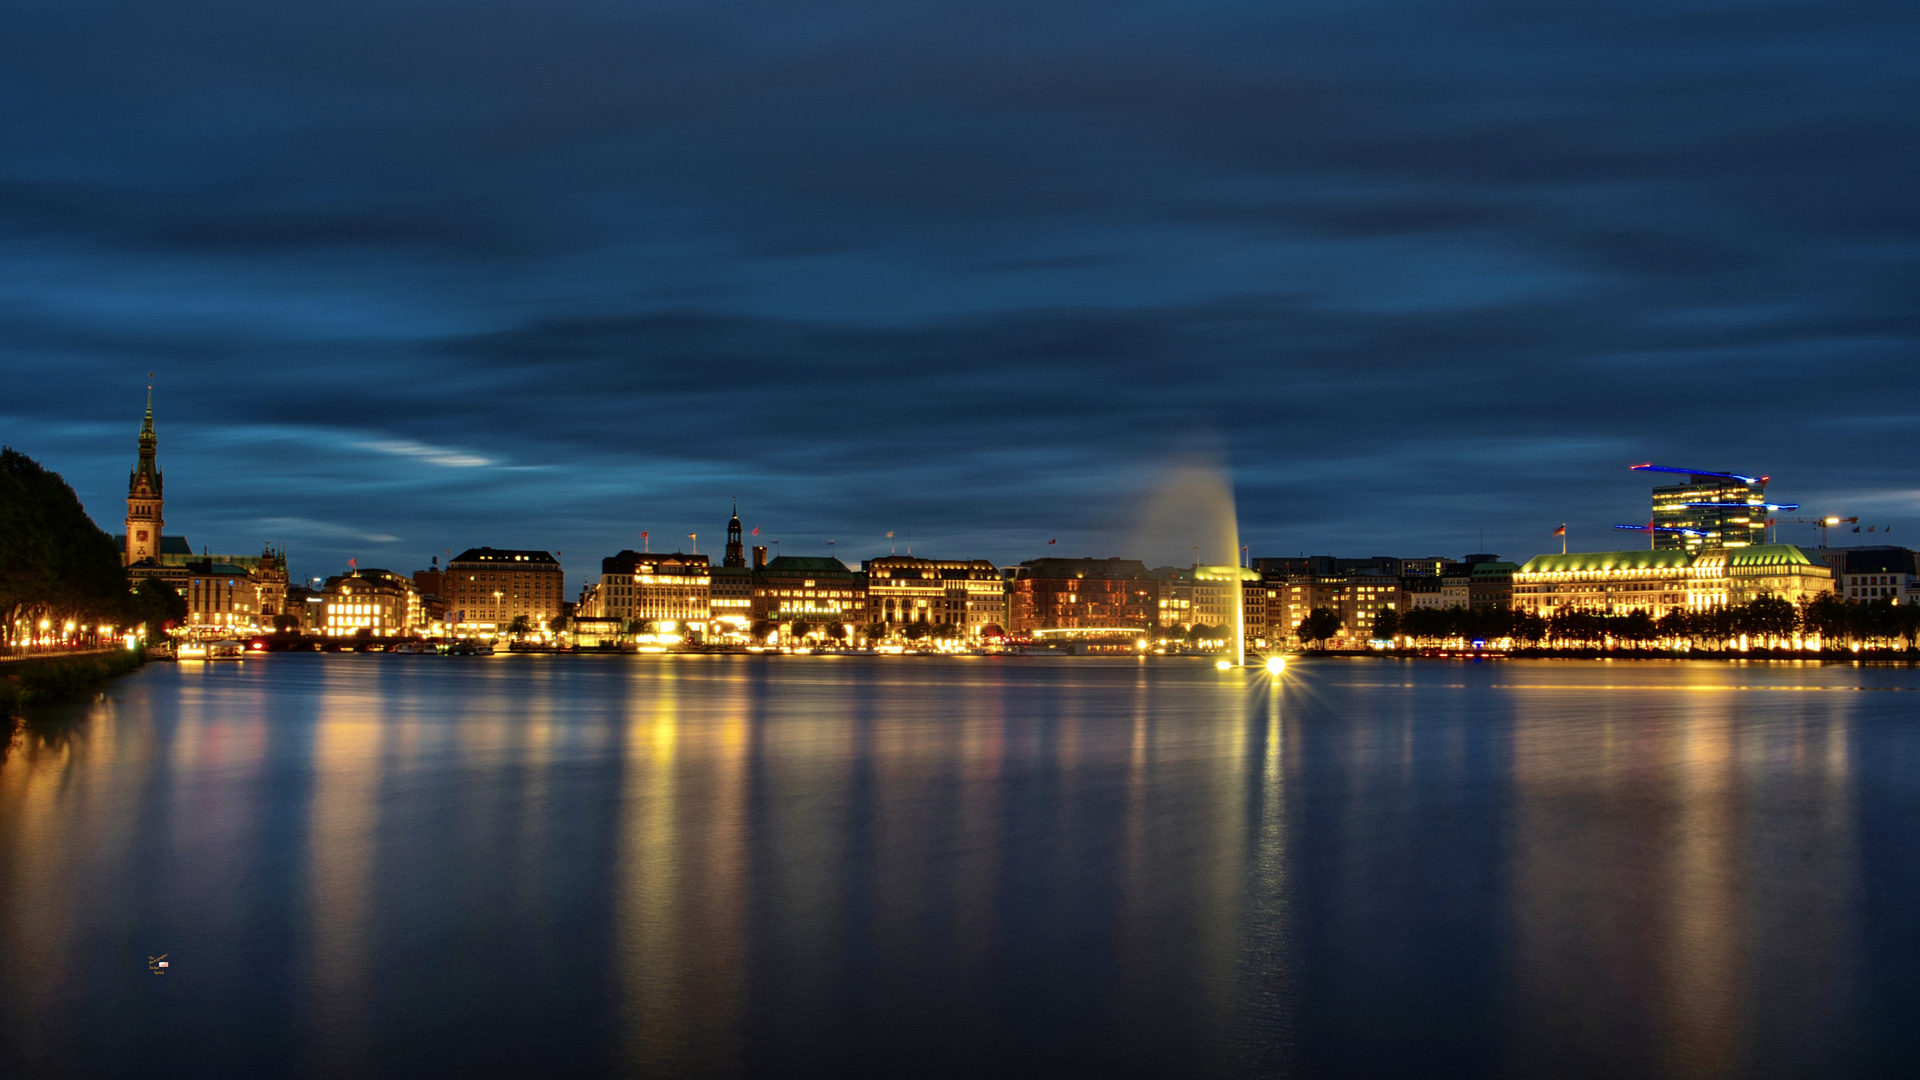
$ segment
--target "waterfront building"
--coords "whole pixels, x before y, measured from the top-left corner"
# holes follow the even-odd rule
[[[322,633],[330,637],[353,637],[365,630],[369,636],[384,638],[408,635],[421,624],[422,614],[418,592],[411,578],[383,569],[362,567],[344,575],[328,577],[323,592]]]
[[[1009,584],[1009,629],[1018,636],[1053,631],[1150,631],[1159,619],[1160,583],[1141,561],[1117,558],[1044,558],[1021,563]]]
[[[1887,545],[1847,548],[1828,548],[1818,553],[1835,574],[1836,593],[1851,602],[1869,603],[1884,601],[1904,605],[1920,603],[1920,558],[1909,548]]]
[[[1745,547],[1712,550],[1701,553],[1693,563],[1688,606],[1694,609],[1744,605],[1763,596],[1775,596],[1797,604],[1836,590],[1832,570],[1795,545],[1763,544]]]
[[[1513,576],[1514,607],[1544,617],[1560,609],[1623,614],[1638,610],[1657,615],[1673,609],[1691,607],[1693,554],[1677,548],[1539,555],[1528,561]]]
[[[1169,566],[1154,569],[1153,573],[1158,583],[1158,594],[1156,604],[1156,628],[1168,634],[1189,630],[1197,621],[1194,612],[1194,579],[1192,570]]]
[[[209,560],[187,565],[183,594],[188,611],[187,625],[190,629],[203,632],[219,630],[250,631],[258,625],[261,612],[259,590],[250,572],[243,567]]]
[[[1270,586],[1273,594],[1269,604],[1269,632],[1279,641],[1290,643],[1296,640],[1299,625],[1314,610],[1325,608],[1342,613],[1344,630],[1346,617],[1344,600],[1346,579],[1335,576],[1292,577],[1282,584]]]
[[[754,571],[747,566],[724,566],[712,568],[709,592],[710,617],[717,631],[732,633],[743,633],[748,630],[753,620],[753,593]]]
[[[710,603],[711,569],[707,555],[675,553],[656,555],[625,550],[604,560],[592,614],[646,623],[671,623],[659,629],[704,633],[711,616]]]
[[[1713,548],[1733,548],[1764,544],[1768,507],[1765,496],[1769,478],[1710,472],[1687,472],[1651,466],[1636,467],[1686,476],[1682,482],[1652,488],[1652,525],[1656,527],[1652,547],[1698,553]]]
[[[1512,574],[1519,569],[1518,564],[1501,560],[1495,555],[1483,553],[1466,556],[1465,560],[1445,568],[1440,578],[1442,594],[1448,602],[1435,606],[1458,607],[1509,607],[1512,599]]]
[[[853,630],[864,625],[868,605],[866,576],[850,569],[834,557],[779,556],[755,570],[753,575],[752,618],[773,623],[788,631],[797,620],[819,627],[838,624]]]
[[[1513,574],[1513,606],[1544,617],[1562,609],[1622,614],[1640,610],[1656,616],[1675,609],[1700,610],[1747,603],[1767,594],[1797,603],[1833,589],[1833,572],[1793,545],[1760,545],[1737,548],[1719,548],[1695,554],[1680,548],[1540,555],[1530,560]]]
[[[1198,564],[1186,573],[1191,586],[1191,624],[1210,627],[1229,637],[1234,633],[1236,616],[1240,615],[1247,623],[1246,637],[1251,640],[1264,635],[1266,620],[1265,610],[1267,591],[1258,572],[1234,566]],[[1236,611],[1237,604],[1244,605],[1243,611]],[[1236,586],[1241,595],[1236,601]]]
[[[1470,605],[1470,588],[1458,586],[1448,588],[1444,583],[1445,579],[1437,576],[1420,575],[1404,577],[1402,581],[1403,602],[1406,610],[1462,608]]]
[[[450,632],[467,634],[504,632],[516,617],[525,616],[534,630],[542,629],[562,612],[565,573],[557,559],[546,551],[483,547],[466,550],[449,562],[445,573],[447,614]]]
[[[300,584],[292,584],[287,587],[284,613],[295,620],[295,624],[291,629],[304,634],[319,634],[325,631],[325,593],[321,590],[314,590]]]
[[[889,631],[912,624],[949,625],[969,639],[979,639],[990,626],[1005,626],[1005,589],[999,569],[989,560],[938,560],[905,555],[892,555],[863,562],[867,585],[867,622],[882,624]]]

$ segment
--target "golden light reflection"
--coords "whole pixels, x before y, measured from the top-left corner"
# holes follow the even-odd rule
[[[382,703],[371,681],[356,681],[352,690],[329,686],[320,697],[312,747],[313,790],[309,816],[309,956],[305,967],[308,973],[317,1070],[345,1076],[365,1071],[371,1053],[367,1033],[372,1006],[369,886],[379,821],[377,796],[382,766]]]
[[[738,683],[701,687],[699,712],[682,712],[678,680],[686,677],[669,660],[630,673],[644,703],[628,716],[616,902],[622,1053],[627,1069],[637,1074],[740,1071],[739,1025],[744,1006],[747,874],[747,770],[751,753],[750,698]]]
[[[1767,1034],[1826,1008],[1843,947],[1851,849],[1846,744],[1852,696],[1829,694],[1823,717],[1757,711],[1744,695],[1723,692],[1718,668],[1684,669],[1654,687],[1666,696],[1577,694],[1528,696],[1515,720],[1512,755],[1516,797],[1513,831],[1512,1070],[1526,1075],[1578,1060],[1603,1073],[1683,1076],[1729,1075],[1750,1068]],[[1809,823],[1803,808],[1809,798],[1835,817]],[[1769,956],[1773,971],[1749,970],[1754,955]],[[1754,995],[1757,981],[1775,989]]]

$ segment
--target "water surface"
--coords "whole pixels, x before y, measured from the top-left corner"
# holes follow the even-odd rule
[[[0,1073],[25,1076],[819,1075],[882,1071],[939,1074],[1777,1076],[1903,1074],[1920,1062],[1920,677],[1913,669],[1787,664],[1301,660],[1281,679],[1181,660],[275,655],[233,664],[153,665],[14,738],[0,774]]]

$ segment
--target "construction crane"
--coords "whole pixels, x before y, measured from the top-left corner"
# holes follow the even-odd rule
[[[1780,523],[1809,524],[1820,525],[1822,532],[1822,548],[1828,547],[1828,528],[1846,523],[1857,524],[1860,519],[1856,516],[1848,517],[1828,516],[1815,518],[1807,517],[1769,518],[1766,524],[1770,529]]]

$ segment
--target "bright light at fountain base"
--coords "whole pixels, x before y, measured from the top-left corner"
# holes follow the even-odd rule
[[[1220,670],[1229,670],[1233,666],[1230,660],[1222,659],[1216,662],[1216,668]]]
[[[1270,673],[1275,674],[1279,674],[1283,672],[1285,668],[1285,661],[1283,657],[1275,656],[1267,659],[1265,663],[1266,670]]]

